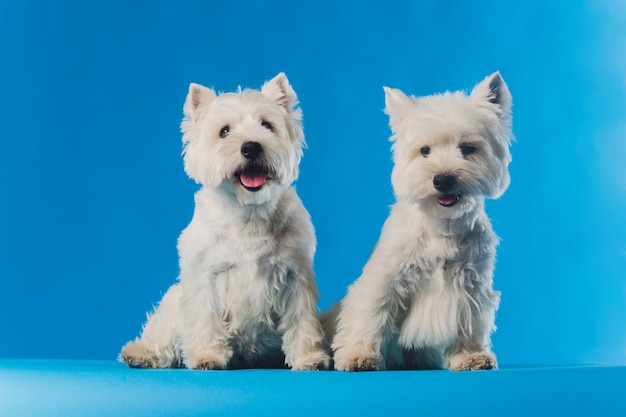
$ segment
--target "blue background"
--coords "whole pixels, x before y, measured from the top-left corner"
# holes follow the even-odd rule
[[[318,239],[316,269],[322,309],[344,295],[346,287],[357,278],[374,245],[393,199],[389,178],[391,164],[382,85],[396,87],[415,95],[469,88],[494,70],[500,70],[514,97],[514,142],[511,187],[501,199],[487,204],[496,231],[502,237],[494,283],[503,295],[493,342],[501,364],[625,364],[626,355],[626,7],[621,0],[530,0],[522,2],[439,0],[369,2],[297,1],[151,2],[123,1],[95,2],[26,0],[0,3],[0,357],[16,357],[113,359],[124,342],[138,335],[146,313],[177,278],[176,238],[191,218],[195,185],[183,173],[179,124],[188,83],[197,82],[224,91],[259,85],[284,70],[302,101],[307,144],[297,188],[315,223]]]

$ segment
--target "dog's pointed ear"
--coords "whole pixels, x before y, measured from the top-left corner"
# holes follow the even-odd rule
[[[210,104],[216,97],[215,92],[211,89],[195,83],[190,83],[189,89],[183,109],[185,115],[191,119],[195,119],[194,115],[197,114],[197,110]]]
[[[401,90],[384,86],[383,89],[385,93],[385,112],[389,117],[389,121],[392,132],[396,133],[399,122],[408,111],[416,105],[415,100],[405,95]]]
[[[384,86],[383,89],[385,93],[385,104],[386,106],[385,113],[389,115],[396,113],[402,112],[406,107],[406,106],[414,103],[412,99],[405,95],[401,90]]]
[[[291,86],[285,74],[281,72],[272,79],[268,81],[262,86],[261,91],[262,93],[273,100],[280,105],[285,108],[287,112],[292,112],[292,110],[298,103],[297,95]]]
[[[484,79],[475,86],[470,95],[475,100],[486,102],[485,101],[498,106],[503,116],[509,115],[511,110],[512,102],[511,95],[507,86],[499,72],[495,72]]]

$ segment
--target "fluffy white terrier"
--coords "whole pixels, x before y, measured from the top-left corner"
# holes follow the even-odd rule
[[[350,286],[346,297],[321,317],[334,351],[335,369],[347,371],[398,369],[437,369],[444,366],[451,370],[493,369],[498,365],[491,350],[490,333],[495,329],[494,318],[499,302],[499,292],[492,290],[492,276],[498,239],[484,210],[484,197],[497,198],[508,188],[511,133],[511,95],[499,73],[494,73],[475,86],[470,95],[459,92],[416,98],[407,96],[397,89],[385,88],[386,106],[392,132],[394,168],[392,174],[392,183],[397,200],[383,228],[377,245],[358,280]]]
[[[193,369],[226,369],[256,367],[289,367],[299,370],[327,369],[330,359],[321,326],[316,316],[317,292],[312,266],[316,242],[313,226],[308,213],[291,185],[297,179],[304,140],[297,97],[285,75],[281,73],[258,89],[216,95],[213,90],[191,83],[184,107],[183,132],[185,172],[203,186],[195,195],[195,211],[191,222],[179,237],[180,272],[179,281],[170,288],[144,326],[141,336],[123,347],[119,358],[132,367],[162,368],[183,366]]]

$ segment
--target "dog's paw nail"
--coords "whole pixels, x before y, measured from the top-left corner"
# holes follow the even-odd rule
[[[194,369],[199,370],[222,370],[226,369],[226,365],[220,362],[216,361],[206,361],[208,362],[203,362],[198,365],[194,367]]]
[[[384,368],[379,357],[359,357],[348,361],[344,366],[340,366],[338,369],[350,372],[363,372],[370,371],[383,370]]]
[[[310,370],[318,370],[316,371],[324,370],[328,370],[329,368],[329,362],[327,361],[322,361],[324,362],[320,362],[313,364],[310,368]]]

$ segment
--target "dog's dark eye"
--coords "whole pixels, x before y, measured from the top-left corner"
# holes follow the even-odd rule
[[[221,138],[225,138],[229,133],[230,131],[230,127],[227,125],[226,125],[220,130],[219,135]]]
[[[459,147],[463,156],[467,156],[474,153],[477,149],[475,146],[468,144],[460,144]]]
[[[271,131],[273,131],[273,127],[271,123],[267,122],[266,120],[262,120],[261,123],[261,125]]]
[[[430,153],[430,147],[428,146],[423,146],[420,150],[421,155],[425,157],[427,157]]]

